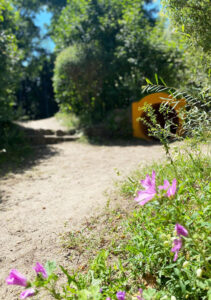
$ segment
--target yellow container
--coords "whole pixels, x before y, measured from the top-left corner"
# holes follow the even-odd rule
[[[163,103],[168,102],[168,106],[169,104],[174,110],[174,117],[178,126],[175,133],[179,134],[177,135],[182,135],[182,121],[179,117],[179,113],[180,109],[185,107],[185,100],[183,99],[179,100],[175,106],[175,102],[171,95],[170,95],[166,93],[155,93],[147,96],[137,102],[133,102],[132,105],[132,118],[133,136],[138,138],[142,138],[146,140],[152,139],[148,136],[147,127],[143,122],[138,119],[141,117],[145,117],[145,112],[141,109],[146,104],[144,103],[151,104],[152,108],[156,111],[154,112],[159,115],[158,119],[162,117],[160,113],[159,112],[159,107],[161,103]],[[161,126],[164,121],[160,119]]]

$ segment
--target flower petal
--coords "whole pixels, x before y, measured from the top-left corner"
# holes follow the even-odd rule
[[[152,189],[147,189],[149,190],[138,191],[138,195],[135,199],[135,201],[137,201],[139,205],[143,205],[149,201],[153,199],[156,194],[156,193],[157,192]]]
[[[175,179],[173,179],[172,184],[167,191],[167,196],[170,197],[175,195],[176,191],[177,180]]]
[[[152,172],[152,177],[149,176],[149,174],[147,174],[145,179],[140,181],[143,187],[146,189],[150,187],[156,188],[155,187],[155,180],[156,174],[154,170]]]
[[[126,292],[122,291],[119,291],[119,293],[118,291],[116,295],[118,300],[125,300],[125,298]]]
[[[170,184],[168,180],[164,180],[164,185],[163,186],[159,186],[157,187],[161,190],[167,190],[169,188]]]
[[[27,279],[20,273],[15,269],[12,269],[9,275],[6,280],[7,284],[10,285],[18,285],[26,287],[27,285]]]
[[[171,252],[175,252],[180,250],[182,246],[182,240],[180,239],[176,239],[173,241],[174,245],[174,246],[171,250]]]
[[[188,236],[188,231],[181,225],[177,223],[175,226],[175,230],[176,230],[178,236],[182,236],[180,235],[184,236]]]
[[[22,292],[20,296],[20,299],[25,299],[25,298],[33,296],[35,294],[35,290],[33,288],[29,288],[31,289],[28,289]]]
[[[48,276],[46,271],[44,267],[43,268],[43,264],[42,266],[39,262],[37,262],[35,267],[33,268],[36,272],[37,274],[41,273],[43,277],[43,278],[47,278]]]

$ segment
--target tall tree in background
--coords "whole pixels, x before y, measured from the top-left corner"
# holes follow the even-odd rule
[[[43,40],[50,34],[50,28],[45,36],[41,36],[40,29],[35,23],[36,15],[44,9],[52,13],[54,18],[66,3],[66,0],[44,0],[29,1],[25,0],[11,0],[12,3],[19,16],[18,22],[16,22],[17,27],[13,30],[17,40],[18,47],[21,51],[22,55],[19,64],[19,80],[20,82],[16,93],[17,103],[18,107],[22,108],[22,114],[27,115],[31,118],[41,118],[50,116],[57,111],[57,106],[54,100],[54,97],[52,83],[52,78],[54,54],[46,50],[42,45]]]
[[[17,64],[20,58],[20,52],[17,45],[17,39],[13,33],[13,29],[14,30],[19,17],[17,13],[15,13],[12,6],[5,0],[1,0],[0,5],[0,122],[5,122],[11,120],[13,115],[12,108],[15,98],[14,91],[16,86],[17,80]]]

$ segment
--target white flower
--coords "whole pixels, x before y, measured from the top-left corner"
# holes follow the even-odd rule
[[[171,300],[176,300],[176,297],[175,296],[171,296]]]

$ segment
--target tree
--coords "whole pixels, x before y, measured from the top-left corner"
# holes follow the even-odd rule
[[[193,44],[197,46],[201,46],[205,52],[209,52],[211,49],[211,9],[210,0],[177,0],[162,0],[162,3],[170,18],[173,23],[179,30],[185,32],[191,40]]]
[[[80,107],[84,107],[86,112],[90,112],[92,120],[102,118],[107,112],[116,108],[120,108],[128,106],[131,101],[141,98],[141,86],[145,81],[145,77],[154,77],[154,73],[158,70],[168,82],[176,81],[176,71],[174,68],[175,64],[179,59],[179,51],[174,51],[171,46],[167,51],[162,49],[162,47],[154,48],[152,31],[155,26],[155,19],[153,13],[146,9],[146,2],[138,0],[127,0],[123,1],[113,0],[71,0],[63,10],[60,17],[54,27],[54,39],[57,51],[64,51],[60,53],[55,70],[55,80],[54,84],[57,100],[63,106],[74,108],[77,107],[77,113],[83,114],[83,110],[79,111],[76,102],[80,103]],[[83,85],[78,85],[79,80],[75,72],[75,66],[77,66],[78,74],[82,80]],[[98,75],[93,77],[93,82],[88,86],[86,83],[90,82],[90,73]],[[92,69],[87,72],[83,72],[89,64]],[[75,47],[77,47],[76,55],[70,55],[75,52]],[[91,48],[92,56],[91,59],[89,53]],[[62,54],[67,58],[62,60]],[[57,84],[59,79],[59,90]],[[63,50],[68,47],[69,50]],[[62,61],[62,68],[60,64]]]
[[[16,20],[18,20],[18,15],[14,11],[11,5],[5,0],[1,0],[0,5],[0,122],[4,122],[12,119],[12,108],[15,99],[14,95],[14,91],[17,81],[16,77],[17,73],[17,64],[20,58],[20,53],[17,46],[17,40],[14,34],[13,35],[13,30],[15,27]]]
[[[175,27],[179,35],[183,35],[185,39],[185,45],[184,59],[186,66],[186,73],[185,75],[186,79],[183,85],[187,89],[194,95],[201,93],[205,93],[205,97],[210,97],[209,91],[210,89],[210,76],[211,54],[211,9],[210,0],[162,0],[163,9],[167,14],[170,19],[170,23]]]
[[[52,114],[57,110],[57,106],[54,100],[54,97],[52,83],[52,75],[54,55],[44,49],[41,43],[43,38],[50,34],[50,28],[48,33],[42,38],[40,32],[40,28],[36,26],[34,20],[37,14],[44,8],[54,13],[54,16],[59,13],[66,1],[67,0],[35,0],[10,0],[18,16],[15,27],[13,27],[12,31],[16,38],[17,44],[21,52],[21,58],[19,61],[19,83],[17,87],[16,94],[17,103],[16,107],[21,107],[24,114],[29,116],[32,118],[37,118],[46,117]]]

